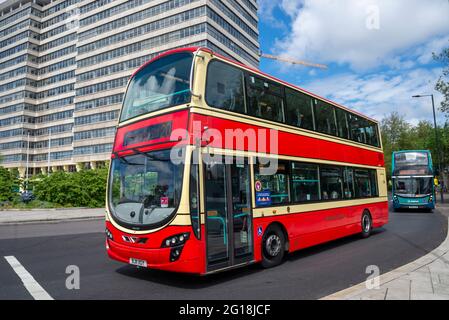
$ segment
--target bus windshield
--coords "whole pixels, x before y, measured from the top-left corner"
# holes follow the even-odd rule
[[[401,167],[425,166],[429,166],[429,162],[427,153],[419,152],[408,152],[404,153],[399,153],[395,154],[395,162],[396,166]]]
[[[136,227],[144,227],[151,228],[167,222],[174,214],[179,204],[181,192],[181,188],[183,165],[175,165],[170,158],[170,150],[166,150],[138,154],[120,158],[113,159],[112,163],[109,187],[110,197],[110,204],[112,215],[120,222]]]
[[[193,57],[192,53],[178,53],[163,57],[147,65],[134,76],[130,82],[124,99],[123,108],[120,121],[125,121],[144,114],[171,106],[184,104],[189,102],[191,97],[190,88],[190,76]]]
[[[433,178],[399,178],[395,180],[395,193],[401,195],[407,196],[428,195],[432,193],[432,188]]]

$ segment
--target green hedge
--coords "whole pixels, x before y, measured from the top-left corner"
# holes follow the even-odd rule
[[[106,185],[107,181],[108,169],[106,167],[93,170],[83,170],[79,172],[70,173],[61,171],[55,172],[49,175],[41,175],[34,178],[31,184],[34,194],[38,200],[59,204],[63,206],[82,207],[103,207],[105,203]]]

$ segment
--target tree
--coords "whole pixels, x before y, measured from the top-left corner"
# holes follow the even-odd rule
[[[404,117],[394,112],[384,118],[381,122],[382,139],[384,148],[385,160],[385,164],[387,171],[387,176],[391,178],[392,153],[396,151],[409,150],[430,150],[433,157],[434,168],[438,168],[438,159],[444,164],[449,163],[449,125],[448,121],[443,127],[437,127],[437,133],[439,137],[440,149],[436,146],[435,131],[433,123],[426,121],[421,121],[414,127],[406,121]],[[438,156],[438,150],[442,151]],[[443,157],[439,159],[440,154]]]
[[[18,189],[18,183],[17,176],[15,176],[13,172],[5,168],[0,166],[0,202],[9,201],[13,201],[17,194],[16,190]]]
[[[404,150],[413,148],[413,142],[410,136],[412,126],[407,122],[403,116],[396,112],[393,112],[382,120],[381,124],[382,140],[384,149],[385,159],[385,163],[387,170],[387,174],[390,178],[391,174],[392,154],[395,151]]]
[[[445,48],[440,54],[434,54],[434,59],[437,61],[442,63],[444,67],[442,74],[437,83],[435,89],[441,93],[445,97],[441,104],[440,110],[445,113],[449,118],[449,47]]]

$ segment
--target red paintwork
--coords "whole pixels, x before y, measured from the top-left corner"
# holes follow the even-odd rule
[[[122,238],[122,235],[131,236],[136,236],[131,234],[122,232],[115,228],[110,222],[106,222],[106,226],[113,235],[113,240],[106,241],[109,247],[107,252],[110,257],[121,262],[128,263],[130,258],[134,258],[148,261],[148,267],[161,270],[200,274],[205,272],[203,267],[205,264],[204,243],[196,239],[192,232],[191,227],[173,226],[169,226],[157,232],[146,235],[139,235],[138,237],[149,238],[145,244],[134,244],[125,242]],[[165,238],[185,232],[191,232],[190,237],[183,249],[180,259],[172,264],[169,260],[170,248],[160,248]]]
[[[316,211],[304,213],[255,219],[254,218],[253,227],[255,255],[255,261],[261,261],[261,247],[262,237],[257,234],[258,227],[262,227],[264,231],[272,223],[279,223],[284,227],[287,232],[290,245],[289,252],[293,252],[302,249],[334,240],[361,232],[361,217],[364,210],[368,209],[372,215],[373,221],[373,227],[378,228],[388,223],[388,202],[375,204],[320,211]]]
[[[307,158],[365,165],[383,167],[384,165],[384,158],[382,152],[377,152],[342,144],[280,131],[278,133],[279,149],[277,153],[283,155]],[[262,148],[258,140],[254,146],[248,146],[248,141],[246,141],[243,150],[263,152],[270,151],[270,134],[264,127],[251,125],[233,121],[196,114],[192,114],[192,121],[197,121],[201,123],[201,129],[206,125],[209,129],[214,129],[220,132],[222,137],[226,137],[226,130],[235,130],[240,129],[245,131],[249,129],[256,132],[256,138],[260,129],[266,132],[266,138]],[[225,147],[225,139],[221,140],[212,140],[209,145],[213,147],[221,148]],[[235,149],[235,143],[233,148],[231,140],[231,146],[226,149]],[[193,136],[192,127],[190,131]]]
[[[384,202],[375,204],[334,209],[253,219],[254,261],[260,262],[262,252],[261,245],[262,237],[257,234],[258,228],[262,227],[263,231],[272,223],[280,223],[287,232],[290,252],[305,248],[361,232],[361,216],[365,208],[369,210],[373,219],[373,225],[376,229],[388,223],[388,202]],[[186,273],[206,274],[206,241],[196,239],[190,226],[168,226],[156,232],[138,237],[148,237],[148,241],[144,244],[132,244],[124,241],[121,235],[129,235],[118,230],[110,222],[106,222],[106,227],[112,232],[114,240],[107,240],[108,254],[111,258],[128,264],[130,258],[146,260],[149,268]],[[204,134],[204,127],[217,130],[224,138],[226,129],[259,130],[264,128],[224,119],[196,114],[191,114],[186,110],[143,120],[118,129],[114,145],[114,153],[111,158],[135,153],[129,148],[137,148],[141,151],[146,151],[170,148],[176,145],[194,144],[196,137]],[[280,142],[278,153],[284,155],[365,165],[383,167],[384,161],[383,153],[314,138],[278,131],[278,138]],[[172,130],[180,130],[181,135],[172,140],[165,138],[123,147],[124,136],[127,132],[167,121],[172,121]],[[179,261],[169,263],[169,248],[161,248],[162,241],[166,238],[184,232],[190,232],[190,239],[186,242]],[[249,147],[247,141],[241,149],[253,151],[266,151],[269,145],[269,141],[256,148]],[[209,146],[221,148],[233,146],[226,146],[217,139],[212,139],[207,142]],[[197,48],[173,50],[163,55],[177,52],[186,51],[195,52]],[[205,226],[201,225],[201,239],[206,239]],[[200,132],[194,132],[194,122],[200,123]],[[190,133],[190,140],[188,135],[183,134],[184,130]],[[203,138],[202,145],[206,144]]]
[[[118,129],[116,135],[113,152],[122,152],[131,148],[139,148],[139,150],[145,150],[140,147],[146,146],[150,144],[160,144],[167,143],[178,142],[178,140],[174,141],[171,140],[170,137],[139,143],[131,145],[123,146],[124,140],[126,133],[140,129],[152,125],[168,122],[172,122],[172,132],[176,130],[176,132],[184,132],[183,136],[175,137],[175,139],[182,138],[182,140],[187,140],[187,131],[189,116],[188,110],[183,110],[175,113],[171,113],[154,118],[143,120]]]

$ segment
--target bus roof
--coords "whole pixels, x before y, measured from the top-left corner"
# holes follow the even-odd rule
[[[379,121],[369,117],[357,111],[350,109],[349,108],[330,100],[310,92],[296,85],[287,82],[265,73],[262,71],[253,67],[248,66],[233,59],[224,56],[215,52],[208,48],[202,47],[186,47],[184,48],[180,48],[169,50],[158,55],[152,59],[148,61],[141,66],[131,75],[130,79],[134,77],[138,72],[149,64],[165,56],[177,53],[186,52],[192,52],[203,51],[211,54],[215,56],[249,70],[252,72],[262,76],[279,83],[289,86],[305,93],[315,98],[331,104],[339,108],[355,114],[373,122],[379,125]]]

